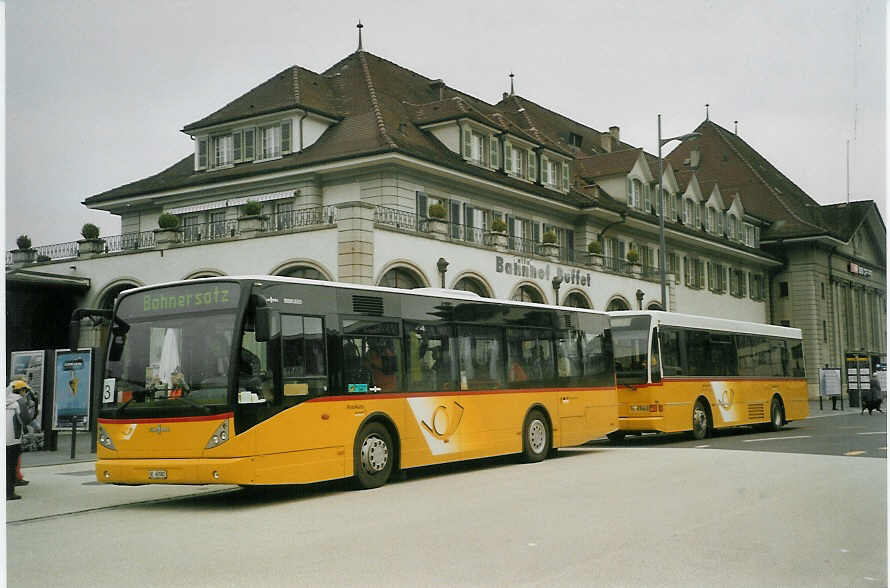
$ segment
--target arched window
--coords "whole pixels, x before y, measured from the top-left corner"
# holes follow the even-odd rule
[[[381,279],[379,285],[386,287],[405,289],[411,289],[423,286],[423,280],[414,272],[406,268],[393,268],[387,272]]]
[[[647,310],[653,310],[658,311],[663,310],[658,302],[652,302],[647,306]]]
[[[115,301],[117,297],[122,291],[138,287],[138,284],[128,283],[125,283],[116,285],[104,293],[98,303],[99,308],[106,309],[112,309]]]
[[[490,294],[483,283],[479,280],[475,278],[467,276],[462,278],[455,283],[454,289],[465,291],[472,292],[482,297],[490,297]]]
[[[591,305],[588,299],[582,294],[578,292],[571,292],[566,298],[563,303],[563,306],[579,308],[591,308]]]
[[[630,310],[630,308],[626,301],[620,298],[615,298],[610,301],[606,309],[609,312],[613,311],[617,311]]]
[[[283,270],[278,273],[279,276],[327,281],[327,279],[321,272],[314,268],[307,266],[293,266]]]
[[[539,304],[544,302],[543,298],[539,291],[532,287],[527,285],[522,285],[516,292],[512,298],[512,300],[517,301],[530,302]]]

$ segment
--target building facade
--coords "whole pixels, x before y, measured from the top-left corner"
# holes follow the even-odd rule
[[[724,130],[706,120],[699,139],[683,143],[665,160],[661,179],[665,196],[667,301],[660,295],[658,166],[656,158],[620,140],[619,127],[599,132],[510,92],[493,105],[360,49],[319,74],[294,65],[207,116],[182,127],[194,140],[195,150],[160,173],[85,199],[85,206],[110,212],[121,217],[121,235],[8,253],[7,282],[27,285],[13,301],[25,314],[36,311],[37,294],[61,282],[69,286],[64,295],[77,306],[110,307],[119,292],[129,287],[214,275],[273,274],[399,287],[432,286],[474,291],[482,296],[603,309],[656,308],[758,322],[788,323],[804,329],[811,396],[818,381],[815,368],[857,345],[885,354],[884,226],[874,206],[863,214],[871,220],[841,233],[822,231],[834,240],[815,249],[803,241],[791,247],[785,219],[733,175],[722,177],[710,165],[708,136]],[[847,321],[832,320],[825,342],[808,341],[819,331],[820,297],[805,290],[824,281],[832,312],[863,314],[862,323],[881,317],[865,331],[844,332]],[[174,231],[158,228],[161,214],[175,215],[180,224]],[[789,283],[789,301],[782,300],[781,283]],[[841,271],[854,259],[858,273]],[[89,343],[100,344],[100,329]]]

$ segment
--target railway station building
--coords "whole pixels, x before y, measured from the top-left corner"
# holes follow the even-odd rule
[[[9,350],[63,347],[71,308],[112,306],[117,293],[132,287],[209,276],[271,274],[404,288],[439,287],[472,291],[482,296],[607,310],[658,309],[802,328],[810,397],[818,395],[818,367],[842,366],[848,353],[859,353],[882,365],[886,356],[886,228],[873,200],[820,206],[738,135],[707,119],[663,161],[667,299],[661,301],[659,167],[656,157],[622,140],[618,125],[598,131],[511,91],[491,103],[360,49],[319,73],[291,66],[209,114],[180,128],[194,140],[194,149],[155,174],[86,198],[83,205],[120,216],[120,234],[7,253],[7,329]],[[86,345],[100,346],[104,331],[84,329]],[[175,215],[179,227],[160,229],[161,214]],[[36,328],[47,307],[54,309],[50,327]]]

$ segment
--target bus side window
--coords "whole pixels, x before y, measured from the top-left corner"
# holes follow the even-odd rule
[[[681,351],[680,331],[674,328],[665,327],[661,327],[659,331],[662,371],[664,376],[679,376],[683,374]]]
[[[296,315],[281,315],[281,342],[283,389],[284,397],[288,397],[324,394],[327,390],[327,373],[322,318]]]
[[[650,361],[650,365],[651,383],[661,382],[662,377],[661,374],[661,365],[657,330],[653,328],[651,340]]]

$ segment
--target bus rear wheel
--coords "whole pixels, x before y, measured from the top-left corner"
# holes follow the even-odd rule
[[[523,457],[525,462],[532,463],[542,461],[547,455],[550,449],[550,431],[545,416],[538,410],[532,410],[526,417],[523,427]]]
[[[695,403],[692,416],[692,437],[696,440],[701,440],[707,438],[710,434],[712,426],[710,414],[704,401],[698,399]]]
[[[619,444],[624,442],[627,433],[620,431],[616,431],[608,434],[607,433],[607,437],[610,442],[614,444]]]
[[[392,473],[394,458],[393,442],[388,430],[381,423],[373,422],[363,426],[356,438],[354,450],[354,468],[356,485],[361,489],[367,489],[379,487],[385,484]]]
[[[774,397],[771,403],[771,419],[768,428],[771,431],[779,431],[785,423],[784,414],[784,410],[781,402],[778,398]]]

